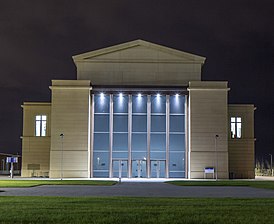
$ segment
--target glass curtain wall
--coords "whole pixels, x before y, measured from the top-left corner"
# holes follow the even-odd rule
[[[185,96],[176,95],[174,96],[170,96],[170,102],[169,125],[170,123],[169,130],[169,178],[185,178]]]
[[[166,133],[167,129],[166,122],[166,100],[168,96],[164,95],[157,94],[156,96],[151,96],[151,121],[150,144],[150,163],[151,177],[166,177],[166,149],[167,151],[166,144]]]
[[[149,177],[153,178],[166,177],[174,178],[178,177],[185,178],[185,95],[167,95],[153,94],[149,95],[143,94],[121,94],[95,94],[93,98],[94,100],[94,129],[93,152],[93,177],[118,177],[118,173],[124,177]]]
[[[94,95],[94,126],[93,161],[93,177],[109,177],[109,173],[110,153],[109,148],[110,150],[110,121],[109,123],[110,117],[110,95],[99,94],[101,95]]]
[[[144,95],[140,94],[136,95],[132,95],[132,140],[131,145],[132,173],[131,177],[146,177],[147,175],[147,119],[147,101],[148,97]]]
[[[129,96],[121,93],[117,95],[113,95],[113,136],[112,157],[113,177],[127,177],[127,171],[128,149],[128,106]],[[120,175],[122,176],[119,176],[119,167],[117,166],[121,166],[120,168],[122,173]]]

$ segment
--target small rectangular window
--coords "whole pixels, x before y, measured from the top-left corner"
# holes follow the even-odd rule
[[[36,115],[35,120],[35,136],[46,136],[47,120],[47,116],[45,115]]]
[[[242,121],[241,117],[231,117],[231,138],[241,138],[242,136]]]

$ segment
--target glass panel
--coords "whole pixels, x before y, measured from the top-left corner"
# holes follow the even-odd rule
[[[40,131],[41,126],[41,122],[42,121],[38,120],[36,122],[35,132],[35,136],[40,136],[41,134],[41,129]]]
[[[142,152],[132,152],[132,159],[135,159],[146,160],[147,156],[146,152],[144,151]]]
[[[147,116],[145,115],[133,115],[132,118],[132,131],[135,132],[146,132],[147,130]]]
[[[185,178],[185,171],[170,171],[169,174],[169,178]]]
[[[169,147],[170,151],[185,151],[185,135],[183,134],[170,134],[170,136],[169,143],[170,143]]]
[[[121,172],[121,176],[119,177],[127,177],[127,172],[128,174],[127,167],[127,161],[114,160],[113,163],[113,177],[117,177],[118,179],[119,175],[119,169]]]
[[[113,152],[113,156],[112,154],[113,158],[114,159],[127,159],[128,157],[128,152]]]
[[[41,136],[46,136],[46,121],[42,121],[42,125]]]
[[[236,123],[231,123],[231,138],[235,138],[236,136]]]
[[[235,117],[231,117],[231,122],[235,122],[236,120],[236,118]]]
[[[166,132],[166,116],[164,115],[153,115],[155,116],[151,116],[151,132]]]
[[[97,96],[97,93],[94,97],[95,103],[95,113],[109,113],[110,96],[108,95],[103,95],[105,94],[100,95],[98,94]]]
[[[237,123],[237,138],[241,138],[241,123]]]
[[[185,112],[185,96],[179,95],[174,95],[176,96],[172,95],[174,96],[170,96],[170,113],[173,114],[184,114]]]
[[[96,170],[104,170],[108,171],[109,169],[109,153],[105,152],[94,152],[93,161],[93,169]]]
[[[124,150],[122,151],[127,150],[128,150],[128,134],[120,134],[114,133],[113,136],[113,150],[117,150],[119,151]]]
[[[150,147],[151,151],[165,151],[166,149],[166,134],[152,134],[151,132],[151,143]]]
[[[113,112],[116,113],[128,113],[128,96],[126,95],[114,95],[113,100]]]
[[[107,133],[94,133],[94,150],[109,150],[109,134]]]
[[[147,96],[137,95],[139,96],[132,96],[132,112],[135,113],[147,113]]]
[[[159,161],[151,161],[151,177],[154,178],[164,178],[165,176],[165,161],[161,161],[157,160]]]
[[[93,177],[98,178],[108,178],[109,176],[109,171],[99,171],[101,170],[98,171],[94,170],[93,175]]]
[[[37,115],[36,117],[36,121],[41,120],[41,115]]]
[[[42,120],[46,121],[47,120],[47,116],[46,115],[42,115]]]
[[[176,115],[172,115],[174,116],[170,116],[170,132],[184,132],[185,130],[185,116],[179,115],[180,116]]]
[[[150,154],[151,158],[149,159],[153,160],[151,159],[156,160],[165,160],[166,158],[166,152],[164,151],[162,152],[151,152]]]
[[[237,117],[237,122],[241,123],[241,117]]]
[[[185,159],[184,161],[185,153],[183,152],[170,152],[170,155],[169,160],[170,158],[169,169],[171,171],[185,171]]]
[[[94,131],[97,132],[108,132],[109,130],[109,115],[101,115],[95,114],[94,119]]]
[[[116,132],[128,132],[128,116],[126,115],[114,115],[113,118],[114,119],[113,122],[114,123],[113,126],[113,131]]]
[[[152,96],[151,99],[151,113],[166,113],[166,96]]]
[[[146,133],[142,134],[138,134],[140,133],[136,134],[132,134],[132,151],[146,151],[147,149],[147,135]]]
[[[133,160],[132,163],[132,177],[139,178],[147,177],[146,176],[146,161],[144,160]]]

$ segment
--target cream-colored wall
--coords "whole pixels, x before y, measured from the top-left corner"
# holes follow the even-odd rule
[[[23,106],[23,125],[22,148],[22,169],[21,173],[22,177],[41,176],[49,176],[49,165],[50,143],[51,137],[50,139],[51,119],[51,103],[29,103],[25,102]],[[35,137],[35,115],[47,115],[47,121],[46,136],[42,137]],[[39,170],[28,170],[28,164],[36,164],[41,166]]]
[[[81,60],[76,60],[77,72],[77,80],[91,80],[93,85],[161,85],[172,86],[187,85],[190,80],[201,80],[201,69],[202,63],[189,58],[176,55],[156,49],[152,49],[145,46],[137,46],[120,50],[109,53],[105,53]]]
[[[67,177],[90,177],[90,171],[89,161],[90,155],[90,81],[79,80],[53,80],[51,88],[52,92],[52,117],[50,163],[50,177],[54,178]],[[62,146],[62,141],[60,137],[60,133],[64,134],[63,143],[63,149]]]
[[[188,164],[189,178],[204,178],[204,167],[216,167],[217,165],[218,178],[228,178],[228,157],[227,134],[227,82],[190,82],[188,90],[189,91],[188,108],[188,131],[189,159]],[[215,137],[217,134],[218,136],[216,143],[217,154],[215,150]]]
[[[254,127],[254,105],[233,105],[229,105],[228,116],[228,123],[230,124],[230,117],[242,117],[242,138],[238,139],[232,139],[230,134],[228,138],[229,158],[229,172],[231,173],[231,177],[236,178],[255,178],[255,150]],[[230,126],[229,127],[229,133],[230,131]]]

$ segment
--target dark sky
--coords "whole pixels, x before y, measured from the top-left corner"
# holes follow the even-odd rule
[[[90,0],[86,1],[78,0],[73,1],[27,0],[0,0],[0,138],[0,152],[21,153],[22,115],[22,110],[20,106],[24,101],[50,101],[50,91],[48,87],[53,79],[76,79],[76,71],[71,56],[81,53],[136,39],[141,39],[207,57],[206,63],[203,68],[203,80],[227,80],[231,89],[229,96],[229,103],[245,103],[254,104],[257,108],[255,118],[256,154],[258,158],[264,157],[268,159],[268,153],[274,153],[274,37],[274,0],[260,0],[236,1],[218,0],[202,1],[188,0],[170,1],[164,0],[134,0],[101,1]]]

